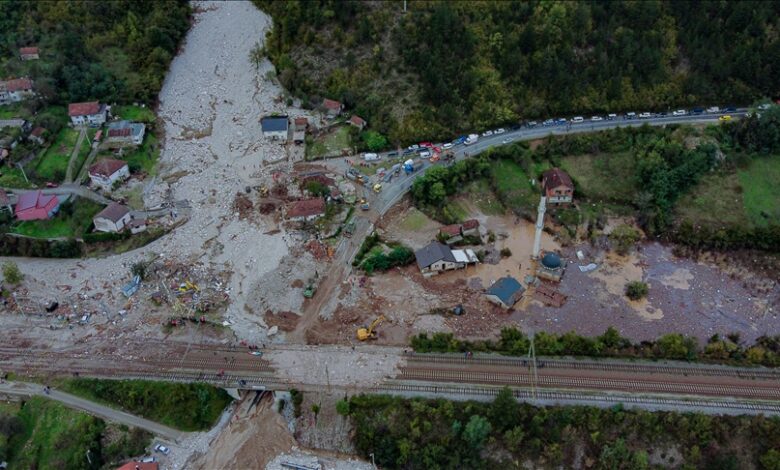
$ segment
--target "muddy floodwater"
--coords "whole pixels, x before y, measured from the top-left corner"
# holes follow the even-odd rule
[[[577,259],[574,248],[564,251],[567,262],[567,271],[557,290],[568,296],[568,301],[560,308],[547,307],[536,301],[522,303],[510,318],[526,330],[557,332],[575,331],[585,335],[598,335],[610,326],[616,327],[621,334],[634,340],[649,340],[667,333],[680,333],[705,339],[715,334],[740,333],[743,340],[751,341],[759,336],[780,334],[780,286],[775,282],[772,288],[762,293],[746,287],[747,283],[738,276],[733,278],[714,266],[673,256],[671,248],[656,243],[642,245],[639,251],[626,257],[601,253],[581,261]],[[625,283],[640,279],[651,286],[647,299],[639,302],[630,302],[623,294]],[[595,271],[583,273],[577,268],[592,261],[600,265]]]

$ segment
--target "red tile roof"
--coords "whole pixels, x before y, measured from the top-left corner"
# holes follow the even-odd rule
[[[10,92],[14,92],[24,90],[30,90],[33,86],[32,81],[28,78],[20,78],[8,80],[4,82],[6,89]]]
[[[99,101],[92,101],[94,102],[70,103],[68,110],[69,116],[79,116],[96,114],[100,112],[101,107]]]
[[[57,199],[56,195],[44,195],[40,189],[36,191],[29,191],[22,194],[18,197],[16,208],[16,212],[37,208],[45,208],[53,200]]]
[[[460,235],[461,226],[457,224],[451,224],[453,225],[449,225],[441,227],[439,231],[440,233],[444,233],[452,236],[456,236]]]
[[[475,219],[471,219],[466,221],[462,224],[462,228],[465,230],[470,230],[479,227],[479,222]]]
[[[30,135],[36,137],[40,137],[47,131],[45,128],[41,127],[37,127],[32,130]]]
[[[356,115],[353,115],[350,119],[350,123],[356,126],[357,126],[361,127],[366,125],[366,121],[360,117]]]
[[[20,56],[21,55],[30,55],[39,54],[39,48],[37,47],[23,47],[19,49]]]
[[[120,204],[113,202],[97,214],[95,215],[94,219],[103,218],[110,220],[115,223],[120,220],[131,211],[125,206]]]
[[[545,190],[553,189],[563,185],[572,190],[575,188],[569,175],[559,168],[554,168],[543,173],[543,182]]]
[[[92,175],[108,177],[120,170],[128,164],[124,161],[108,158],[107,158],[100,161],[89,168],[89,174]]]
[[[342,105],[339,101],[331,100],[326,98],[323,102],[323,106],[327,109],[338,110],[340,110]]]
[[[293,203],[288,206],[287,213],[287,218],[300,217],[306,217],[314,215],[323,214],[325,211],[325,201],[321,198],[317,198],[315,199],[302,200]]]
[[[116,469],[119,470],[158,470],[159,467],[157,462],[138,462],[130,461],[121,466]]]
[[[295,126],[307,126],[308,124],[308,119],[305,117],[298,117],[294,119],[294,122]]]

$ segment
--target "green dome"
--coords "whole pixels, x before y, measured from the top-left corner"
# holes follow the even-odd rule
[[[547,252],[542,259],[542,264],[545,268],[552,269],[558,269],[561,265],[561,261],[560,257],[556,254],[551,252]]]

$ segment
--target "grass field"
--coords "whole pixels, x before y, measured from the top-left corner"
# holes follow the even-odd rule
[[[150,175],[154,175],[156,171],[156,164],[158,160],[160,152],[157,138],[152,133],[146,133],[142,145],[133,150],[129,153],[121,157],[128,165],[131,171],[142,171]]]
[[[692,190],[678,201],[676,211],[679,220],[686,220],[696,224],[716,227],[737,225],[752,226],[765,226],[780,219],[780,192],[777,188],[780,183],[780,157],[775,156],[755,157],[747,167],[734,172],[722,171],[705,175]]]
[[[104,207],[94,202],[86,199],[78,199],[74,202],[67,202],[61,205],[60,212],[50,219],[46,220],[20,221],[11,228],[10,232],[32,237],[41,238],[78,237],[85,233],[92,223],[92,218]]]
[[[345,125],[338,127],[330,133],[320,136],[309,145],[307,143],[306,156],[309,159],[333,155],[339,155],[342,149],[346,148],[351,149],[350,127]]]
[[[516,163],[510,160],[498,160],[491,168],[493,185],[497,193],[504,205],[513,210],[524,211],[531,210],[538,205],[538,186],[532,186],[529,178],[521,167]]]
[[[750,222],[756,226],[765,226],[772,222],[780,221],[780,154],[764,157],[755,157],[747,169],[738,171],[739,180],[743,189],[743,202],[745,211]]]
[[[562,168],[571,175],[578,185],[577,189],[579,193],[574,196],[584,196],[595,202],[610,202],[627,203],[632,202],[637,190],[634,181],[634,162],[630,153],[621,153],[617,154],[608,154],[571,156],[563,158],[561,164]]]
[[[471,201],[475,204],[480,211],[486,215],[495,215],[497,216],[505,214],[505,208],[491,188],[489,182],[483,178],[469,183],[465,187],[462,192]]]
[[[30,112],[19,103],[16,103],[5,106],[0,106],[0,119],[4,120],[9,119],[19,118],[28,119],[31,117]]]
[[[31,162],[30,168],[32,168],[39,179],[47,181],[60,181],[64,178],[70,156],[78,138],[79,131],[71,128],[63,128],[57,136],[55,140],[49,148],[41,155]]]
[[[90,140],[84,139],[73,167],[73,178],[75,178],[78,174],[81,168],[84,164],[92,148],[90,142],[94,141],[95,134],[97,133],[97,129],[89,128],[87,131],[87,135]]]
[[[4,187],[19,188],[28,188],[32,185],[26,181],[21,170],[16,167],[4,167],[0,172],[3,176],[0,176],[0,186]]]
[[[209,429],[213,426],[231,399],[224,390],[200,383],[187,384],[156,382],[136,380],[123,380],[119,381],[92,379],[71,379],[60,382],[61,389],[85,398],[106,404],[184,431],[196,431]]]
[[[422,229],[430,222],[430,219],[422,212],[415,208],[410,208],[404,220],[400,223],[400,227],[404,230],[409,231],[418,231]]]
[[[126,120],[137,122],[152,123],[157,119],[153,111],[147,107],[144,107],[129,105],[113,107],[112,114]]]
[[[101,468],[104,464],[109,468],[116,467],[115,463],[130,456],[141,454],[151,441],[152,435],[139,430],[129,430],[126,426],[108,425],[102,420],[83,413],[71,410],[58,403],[39,397],[26,399],[22,408],[17,405],[8,405],[0,409],[0,413],[6,416],[4,423],[10,418],[19,424],[18,428],[13,432],[6,448],[6,457],[10,468],[44,469],[75,468]],[[91,466],[87,457],[88,449],[90,454]]]

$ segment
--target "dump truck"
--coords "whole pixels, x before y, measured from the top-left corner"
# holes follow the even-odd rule
[[[374,329],[386,319],[384,315],[380,315],[367,327],[359,328],[357,331],[357,339],[361,341],[365,341],[371,339],[376,339],[377,335]]]

